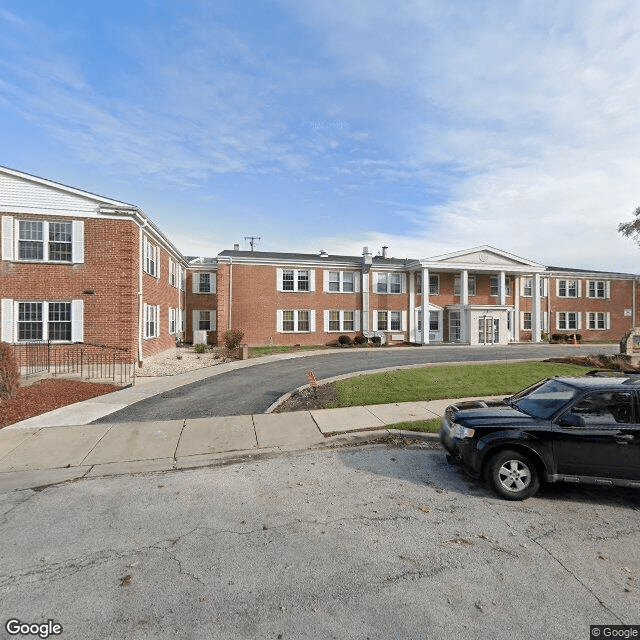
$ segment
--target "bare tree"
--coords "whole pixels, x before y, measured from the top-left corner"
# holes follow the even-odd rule
[[[626,237],[632,237],[636,243],[640,244],[640,207],[637,207],[633,213],[635,219],[629,222],[620,223],[618,226],[618,232],[619,232]]]

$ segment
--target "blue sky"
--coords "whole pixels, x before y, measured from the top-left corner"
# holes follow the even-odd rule
[[[386,243],[394,257],[425,257],[486,244],[547,264],[640,273],[640,247],[616,233],[617,223],[628,219],[640,202],[640,31],[640,3],[633,1],[536,1],[383,0],[243,1],[135,0],[127,2],[0,0],[0,164],[141,206],[185,254],[212,256],[251,235],[260,236],[260,250],[360,254],[366,244],[376,252]]]

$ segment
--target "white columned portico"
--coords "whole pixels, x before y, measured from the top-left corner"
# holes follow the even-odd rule
[[[422,300],[421,304],[422,324],[422,344],[429,344],[429,322],[430,318],[429,309],[429,270],[426,268],[422,268]]]
[[[535,273],[533,277],[533,285],[532,298],[533,302],[532,315],[532,341],[536,343],[541,342],[541,308],[540,285],[540,273]]]
[[[506,276],[504,271],[501,271],[499,275],[499,305],[504,306],[506,303]]]
[[[469,294],[468,287],[468,272],[466,269],[461,271],[460,278],[460,290],[461,298],[460,296],[461,311],[460,315],[461,331],[461,342],[469,342],[470,338],[470,334],[468,333],[467,320],[467,311]]]

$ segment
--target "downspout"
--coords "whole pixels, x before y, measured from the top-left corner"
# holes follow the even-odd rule
[[[230,261],[229,266],[229,298],[228,305],[229,309],[228,314],[228,330],[232,330],[232,325],[231,327],[232,321],[232,268],[233,264],[231,259]]]
[[[636,325],[635,321],[636,319],[636,280],[634,277],[633,281],[632,294],[633,292],[632,303],[632,330]]]
[[[143,262],[144,258],[143,253],[143,230],[147,225],[147,221],[144,219],[142,224],[139,228],[139,256],[138,293],[138,366],[142,368],[143,352]]]

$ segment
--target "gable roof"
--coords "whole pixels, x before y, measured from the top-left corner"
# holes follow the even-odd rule
[[[545,265],[526,259],[488,245],[483,245],[473,248],[432,257],[421,260],[422,263],[432,267],[434,263],[439,267],[449,267],[453,269],[471,268],[475,270],[488,270],[503,269],[521,271],[538,271],[546,269]]]

